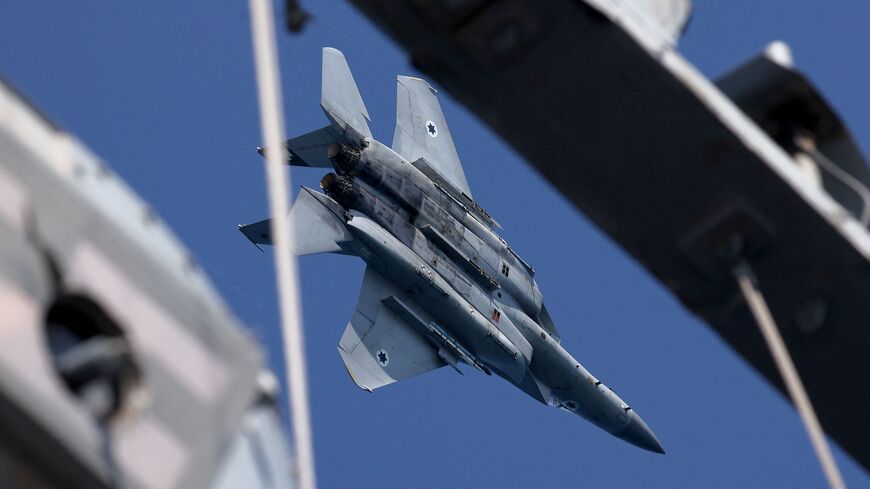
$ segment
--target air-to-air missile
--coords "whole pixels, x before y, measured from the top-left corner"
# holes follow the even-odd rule
[[[323,52],[321,105],[331,124],[286,142],[286,158],[290,165],[333,169],[320,181],[323,193],[304,187],[291,210],[295,232],[291,239],[296,254],[336,253],[360,256],[367,265],[356,310],[339,343],[339,352],[351,377],[360,388],[369,391],[448,364],[458,371],[460,361],[486,373],[499,375],[539,401],[579,415],[612,434],[642,448],[664,454],[659,441],[637,413],[560,346],[560,337],[545,306],[532,269],[495,231],[499,225],[472,197],[434,88],[419,78],[398,76],[397,124],[391,148],[373,138],[367,123],[370,119],[342,52],[326,47]],[[254,244],[272,244],[269,219],[239,227]]]

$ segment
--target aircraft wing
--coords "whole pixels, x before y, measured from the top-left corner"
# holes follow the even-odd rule
[[[392,149],[411,162],[422,158],[447,181],[453,186],[470,197],[471,193],[448,127],[437,98],[435,89],[422,79],[400,75],[397,79],[397,121],[392,145]]]
[[[369,391],[447,365],[439,356],[436,348],[389,308],[383,300],[401,295],[399,290],[373,269],[367,268],[354,314],[339,343],[338,350],[347,369],[354,382],[362,389]],[[421,317],[427,316],[417,307],[414,313]],[[411,300],[403,299],[404,304],[414,304]]]

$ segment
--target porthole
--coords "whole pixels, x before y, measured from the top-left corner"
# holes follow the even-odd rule
[[[47,310],[44,323],[47,346],[56,372],[63,383],[87,408],[98,419],[105,420],[120,412],[133,391],[141,384],[141,370],[135,360],[123,331],[111,317],[94,301],[84,295],[64,294],[55,299]]]

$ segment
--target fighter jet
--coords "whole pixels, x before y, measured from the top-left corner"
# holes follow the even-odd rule
[[[665,453],[655,435],[632,408],[587,370],[560,345],[560,336],[546,308],[532,268],[496,232],[499,225],[473,198],[434,89],[423,79],[399,75],[397,87],[397,123],[391,147],[373,138],[368,124],[371,120],[343,54],[334,48],[323,48],[321,106],[330,122],[328,126],[286,141],[286,157],[289,165],[332,169],[320,181],[322,192],[303,187],[291,210],[294,233],[290,240],[296,254],[334,253],[359,256],[367,265],[355,311],[337,347],[345,366],[356,385],[369,392],[401,380],[448,365],[460,372],[459,363],[465,363],[488,375],[497,374],[538,401],[581,416],[607,432],[646,450]],[[242,233],[256,244],[272,244],[269,219],[239,227]]]

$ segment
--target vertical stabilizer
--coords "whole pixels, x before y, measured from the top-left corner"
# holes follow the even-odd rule
[[[337,131],[344,135],[351,142],[358,145],[363,138],[372,137],[368,124],[371,120],[344,56],[341,52],[334,48],[323,48],[321,106]]]
[[[425,80],[400,75],[397,79],[397,117],[392,149],[410,162],[424,158],[427,164],[436,171],[455,188],[470,197],[471,193],[448,127],[435,91]]]

